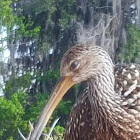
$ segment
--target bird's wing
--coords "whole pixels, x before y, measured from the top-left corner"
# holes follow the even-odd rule
[[[73,108],[70,115],[69,120],[67,124],[66,132],[65,133],[64,140],[75,140],[73,139],[80,140],[90,140],[94,138],[92,130],[92,126],[91,124],[92,120],[90,119],[92,119],[91,108],[89,100],[87,95],[87,90],[85,90],[83,95],[81,97],[76,103]]]
[[[124,65],[116,65],[114,70],[115,78],[115,90],[122,98],[122,105],[128,112],[129,113],[133,115],[137,115],[139,118],[140,120],[140,65],[135,64],[131,64],[127,65],[123,64]]]

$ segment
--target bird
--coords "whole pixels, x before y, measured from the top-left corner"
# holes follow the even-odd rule
[[[68,90],[75,84],[85,81],[87,82],[87,86],[83,92],[82,96],[78,100],[73,107],[71,111],[64,136],[64,140],[140,140],[140,65],[136,64],[114,64],[108,53],[99,46],[95,46],[91,44],[77,44],[69,49],[64,55],[61,62],[60,71],[60,78],[53,91],[51,96],[49,100],[45,106],[41,114],[33,132],[31,135],[31,140],[38,140],[49,119],[57,105]]]

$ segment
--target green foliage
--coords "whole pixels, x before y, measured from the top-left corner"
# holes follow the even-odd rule
[[[18,8],[15,12],[15,8],[12,6],[18,1],[16,0],[0,0],[0,33],[5,32],[6,36],[7,37],[1,38],[0,43],[0,53],[4,51],[7,47],[8,46],[4,46],[5,41],[9,43],[13,43],[13,39],[14,41],[19,40],[24,37],[25,38],[38,37],[40,32],[41,28],[40,26],[35,24],[31,17],[26,17],[21,14],[22,13],[20,8]]]
[[[60,122],[62,118],[62,121],[67,115],[68,117],[68,113],[69,114],[73,104],[74,103],[70,100],[68,100],[64,101],[66,100],[61,100],[54,113],[53,116],[55,119],[59,117],[61,117]],[[65,124],[60,124],[63,125]]]
[[[57,136],[57,140],[61,140],[64,134],[64,123],[65,123],[64,121],[66,117],[69,113],[72,107],[73,103],[73,102],[69,100],[70,101],[61,100],[61,101],[58,106],[55,110],[51,118],[50,119],[45,131],[45,132],[47,135],[50,129],[50,127],[53,121],[57,118],[61,117],[60,120],[56,126],[54,130],[54,134],[53,135],[55,138],[55,140]],[[35,97],[36,103],[35,101],[32,105],[31,103],[26,110],[26,112],[24,116],[23,117],[24,120],[30,120],[32,122],[36,122],[36,121],[40,114],[47,101],[49,98],[49,94],[45,93],[44,94],[38,93]]]
[[[25,116],[24,114],[24,118],[27,120],[30,119],[30,121],[35,122],[33,121],[37,121],[36,120],[44,106],[49,98],[50,93],[38,93],[35,97],[35,102],[33,104],[29,105],[27,111]],[[55,111],[53,115],[52,120],[50,118],[50,121],[54,120],[59,117],[63,118],[62,119],[68,115],[72,107],[73,103],[72,101],[68,100],[64,101],[66,100],[61,100]],[[60,124],[63,125],[65,124]]]
[[[57,125],[54,129],[54,135],[53,136],[54,140],[62,140],[63,139],[64,131],[65,131],[64,127],[63,127],[59,125]]]
[[[47,20],[50,25],[53,26],[55,25],[56,21],[56,19],[59,19],[60,25],[62,27],[67,27],[69,25],[70,21],[75,19],[76,18],[76,14],[74,13],[76,13],[74,8],[76,4],[76,0],[66,0],[65,2],[62,0],[44,0],[40,1],[39,0],[35,1],[36,2],[30,4],[29,8],[30,12],[34,12],[36,14],[40,14],[42,12],[46,12],[47,16]],[[35,8],[34,7],[35,5],[39,5]]]
[[[75,90],[76,91],[78,92],[80,85],[79,84],[75,84],[73,87]]]
[[[49,83],[50,81],[51,83],[51,79],[57,80],[59,78],[60,74],[60,69],[58,68],[57,67],[54,71],[50,70],[47,71],[43,78],[43,80],[44,80]]]
[[[0,48],[0,52],[4,51],[3,50],[3,48]]]
[[[76,0],[67,0],[67,2],[65,3],[61,0],[60,1],[59,3],[62,7],[60,11],[60,16],[61,14],[59,21],[60,22],[60,26],[63,28],[67,28],[71,21],[73,21],[77,19],[77,16],[74,8],[76,4]]]
[[[123,46],[122,45],[121,52],[119,55],[119,57],[121,61],[130,63],[131,62],[135,62],[137,58],[140,58],[140,30],[133,26],[129,26],[128,29],[128,43]]]
[[[1,97],[0,98],[0,121],[0,138],[4,139],[11,140],[18,135],[17,130],[18,127],[22,127],[24,131],[25,130],[28,130],[28,127],[27,122],[22,119],[22,117],[25,113],[24,106],[26,103],[27,97],[29,96],[22,91],[19,92],[12,95],[10,100],[5,99],[7,98]]]
[[[35,102],[27,106],[29,107],[26,109],[26,114],[24,116],[25,121],[26,120],[31,120],[29,121],[34,122],[38,119],[37,118],[41,112],[48,98],[48,94],[46,93],[42,94],[44,93],[40,94],[42,93],[38,93],[35,97]]]
[[[0,118],[2,121],[0,122],[4,125],[2,127],[1,123],[0,132],[0,138],[14,139],[17,138],[18,134],[17,128],[19,127],[21,131],[22,131],[24,135],[29,133],[28,130],[29,130],[29,126],[28,122],[29,120],[32,122],[36,122],[36,121],[42,110],[49,97],[52,90],[52,89],[53,88],[49,88],[48,93],[37,93],[35,94],[33,102],[28,102],[28,105],[27,103],[28,95],[23,92],[14,93],[15,91],[19,91],[21,89],[28,89],[31,84],[31,82],[35,77],[39,81],[44,80],[47,84],[47,86],[52,87],[53,87],[56,82],[58,79],[60,71],[58,67],[57,67],[52,71],[53,70],[48,70],[44,76],[39,76],[39,73],[35,73],[36,77],[35,76],[31,76],[30,72],[28,72],[24,75],[16,78],[14,77],[7,81],[5,87],[5,92],[8,97],[9,101],[5,98],[0,98],[0,112],[2,112],[2,116]],[[54,131],[54,137],[60,138],[61,140],[64,132],[64,127],[65,121],[72,107],[73,103],[73,101],[67,100],[62,100],[59,104],[53,115],[50,120],[47,127],[47,134],[49,131],[49,127],[54,120],[59,117],[61,117],[60,121],[58,123]],[[6,135],[7,131],[8,133],[7,137]],[[74,88],[77,89],[77,87]],[[8,109],[7,110],[7,111],[4,110]]]
[[[2,25],[8,27],[6,28],[11,28],[14,24],[14,20],[15,18],[13,14],[13,9],[11,8],[12,0],[1,0],[0,3],[0,23],[1,21]]]
[[[40,26],[35,26],[33,20],[30,18],[26,18],[26,20],[24,16],[22,16],[18,17],[18,15],[15,19],[15,23],[18,24],[16,25],[20,27],[17,29],[16,30],[16,34],[18,38],[19,38],[24,35],[24,36],[30,38],[28,37],[38,36],[40,31]]]
[[[11,79],[7,81],[6,80],[5,87],[4,91],[6,96],[7,98],[8,96],[8,98],[14,93],[20,90],[21,89],[28,89],[31,84],[31,80],[35,79],[33,78],[35,77],[31,76],[30,72],[27,72],[26,74],[20,77],[11,77]]]
[[[22,15],[21,14],[21,9],[18,9],[15,13],[12,7],[13,2],[17,2],[16,1],[8,0],[1,0],[0,3],[0,24],[1,22],[0,26],[6,27],[7,31],[7,41],[13,39],[13,36],[10,35],[14,34],[14,36],[15,34],[14,39],[18,39],[24,36],[27,37],[29,37],[38,36],[40,31],[40,26],[34,24],[34,22],[30,17],[26,18]],[[6,39],[5,40],[6,42]]]
[[[46,21],[45,21],[47,26],[45,27],[46,29],[46,31],[44,35],[44,30],[41,31],[41,33],[43,36],[43,38],[41,38],[40,45],[41,46],[39,51],[40,51],[41,55],[42,54],[48,50],[54,43],[54,41],[59,41],[63,40],[64,32],[70,28],[71,23],[77,19],[76,8],[77,1],[75,0],[66,0],[65,2],[62,0],[42,0],[41,2],[38,0],[36,2],[36,4],[39,6],[35,9],[36,8],[32,8],[32,9],[35,13],[39,15],[43,11],[46,19]],[[35,5],[31,3],[32,7]],[[42,21],[42,19],[39,20]]]

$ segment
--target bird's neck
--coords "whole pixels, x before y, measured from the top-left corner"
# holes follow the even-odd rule
[[[97,135],[99,131],[101,133],[106,137],[109,135],[114,139],[114,136],[120,136],[120,132],[121,130],[122,134],[126,134],[128,128],[122,124],[127,124],[128,119],[122,119],[127,116],[126,113],[126,111],[121,107],[122,98],[120,94],[115,92],[114,88],[115,82],[114,74],[113,69],[112,71],[108,71],[108,74],[101,74],[89,80],[88,81],[89,94],[88,95],[91,107],[92,117],[92,126]],[[121,135],[122,138],[123,136],[125,140],[125,135]],[[96,137],[100,137],[100,134],[99,136]],[[109,138],[104,138],[107,139]]]
[[[116,115],[120,114],[121,110],[122,112],[120,105],[121,97],[116,93],[115,93],[114,89],[114,85],[115,81],[113,69],[111,70],[113,71],[106,71],[106,73],[100,74],[93,78],[88,81],[89,95],[89,99],[90,101],[93,114],[93,117],[98,118],[103,118],[111,121],[115,121],[117,116]]]

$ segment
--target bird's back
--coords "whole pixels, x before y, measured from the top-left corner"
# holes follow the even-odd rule
[[[120,131],[120,135],[116,133],[115,133],[115,129],[113,127],[113,124],[109,127],[108,134],[101,133],[99,128],[103,128],[105,126],[99,126],[104,124],[105,123],[102,124],[95,122],[99,125],[98,128],[93,128],[93,123],[95,123],[93,119],[94,111],[92,114],[92,108],[90,102],[88,91],[88,89],[87,89],[74,106],[69,118],[65,135],[64,140],[139,140],[140,138],[140,67],[139,65],[131,64],[127,65],[123,64],[125,65],[116,65],[114,69],[115,81],[114,89],[117,94],[121,97],[121,103],[120,105],[123,109],[125,113],[120,114],[120,116],[115,116],[118,117],[118,126],[120,125],[120,127],[122,126],[125,128],[126,126],[126,130],[122,131],[121,130],[122,129],[118,127],[119,130],[116,130],[118,132]],[[102,118],[103,120],[102,121],[106,123],[104,118]],[[115,124],[114,124],[115,127],[117,125]],[[99,131],[95,130],[99,129]]]

